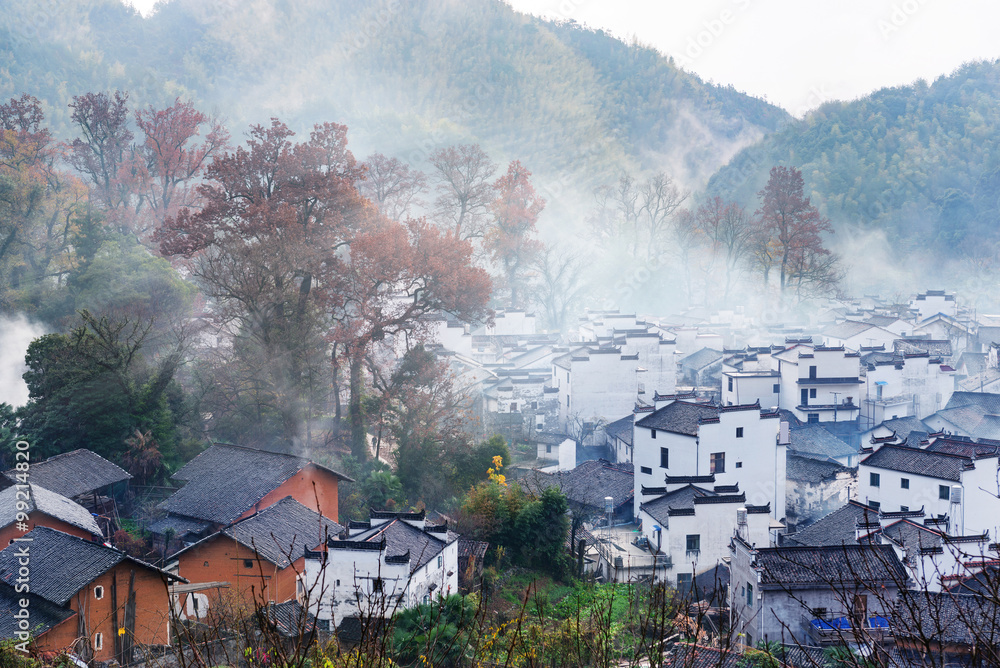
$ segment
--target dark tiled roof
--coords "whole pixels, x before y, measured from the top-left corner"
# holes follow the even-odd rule
[[[481,559],[485,556],[489,546],[489,543],[485,541],[479,541],[463,538],[459,538],[458,553],[459,558],[470,557]]]
[[[832,434],[822,426],[815,424],[808,424],[790,428],[790,439],[789,450],[801,455],[835,459],[857,455],[858,451],[839,438]]]
[[[739,668],[746,665],[743,655],[735,651],[678,643],[664,658],[664,665],[673,668]]]
[[[304,610],[298,601],[293,599],[279,604],[270,603],[266,608],[266,618],[274,627],[280,635],[290,638],[296,638],[313,633],[315,628],[315,616]]]
[[[608,436],[613,438],[617,438],[621,440],[627,445],[632,445],[632,441],[634,414],[630,415],[615,421],[605,427],[605,431]]]
[[[660,523],[665,524],[669,523],[667,519],[672,511],[687,511],[694,512],[694,499],[703,497],[716,496],[715,492],[691,485],[687,485],[642,504],[640,508]]]
[[[908,578],[908,574],[898,559],[893,547],[889,545],[854,544],[833,546],[809,546],[762,548],[757,550],[754,563],[762,573],[762,584],[781,587],[837,587],[861,581],[870,587],[895,584],[904,588]]]
[[[186,481],[185,485],[158,506],[173,514],[226,525],[234,521],[268,494],[305,467],[312,465],[325,470],[342,479],[350,480],[341,474],[313,463],[305,458],[244,447],[216,444],[201,453],[172,476],[175,480]]]
[[[880,532],[901,546],[914,550],[914,555],[919,550],[925,548],[935,548],[942,545],[943,541],[941,533],[917,523],[910,519],[902,519],[882,528]]]
[[[818,460],[811,457],[803,457],[789,452],[786,459],[786,478],[800,482],[817,483],[835,478],[837,473],[854,471],[835,462]]]
[[[850,338],[868,331],[869,330],[879,328],[874,323],[866,322],[861,322],[850,320],[837,324],[831,325],[821,331],[822,335],[829,338],[844,339]]]
[[[693,436],[697,436],[699,421],[703,418],[716,417],[719,413],[719,408],[711,405],[676,401],[635,422],[637,426]]]
[[[6,527],[14,522],[19,511],[16,504],[19,500],[27,504],[27,508],[22,511],[29,513],[35,510],[84,530],[96,536],[102,536],[102,531],[93,516],[86,508],[66,497],[46,489],[37,484],[28,484],[28,490],[21,489],[17,486],[8,488],[0,493],[0,527]],[[27,501],[22,500],[25,491],[29,492]]]
[[[861,461],[861,465],[877,468],[924,476],[957,482],[961,482],[961,474],[969,460],[963,457],[894,445],[885,445]]]
[[[160,573],[169,579],[187,581],[116,550],[98,543],[89,542],[49,528],[37,527],[24,536],[31,542],[15,543],[0,552],[0,579],[11,585],[16,579],[19,566],[17,551],[21,546],[28,545],[30,552],[31,580],[31,591],[57,605],[63,606],[81,589],[121,562],[126,560]]]
[[[878,512],[854,501],[850,501],[846,505],[822,518],[813,524],[795,533],[787,536],[788,540],[803,546],[837,546],[856,543],[856,528],[859,521],[878,522]]]
[[[0,581],[0,639],[6,639],[15,638],[19,629],[19,620],[13,616],[21,611],[21,599],[28,599],[31,630],[35,638],[76,614],[73,610],[53,604],[41,597],[31,593],[19,593],[10,585]]]
[[[723,359],[723,354],[719,351],[705,347],[700,350],[681,358],[678,363],[683,367],[695,370],[699,370],[719,362]]]
[[[169,515],[151,524],[146,528],[152,533],[162,535],[171,532],[178,537],[183,537],[188,534],[200,534],[211,526],[210,522],[174,515]]]
[[[560,471],[553,474],[529,473],[522,481],[528,489],[539,492],[550,486],[557,486],[562,490],[570,501],[581,505],[590,506],[603,510],[605,496],[612,496],[615,509],[632,501],[634,492],[633,464],[613,464],[605,460],[589,460],[568,471]]]
[[[902,593],[895,617],[894,631],[897,638],[930,638],[947,643],[969,646],[994,647],[1000,642],[1000,608],[994,600],[973,595],[947,592],[907,591]]]
[[[895,432],[900,439],[906,440],[910,433],[916,431],[926,434],[932,431],[923,421],[914,416],[909,416],[905,417],[885,420],[880,426]]]
[[[970,458],[1000,453],[1000,444],[992,441],[981,442],[972,440],[967,437],[942,437],[936,439],[926,449],[930,451],[958,455]]]
[[[921,339],[897,339],[893,341],[893,351],[901,355],[927,353],[932,356],[939,357],[950,357],[952,353],[951,341],[945,340]]]
[[[945,407],[945,409],[949,409],[963,407],[973,407],[978,410],[981,414],[1000,415],[1000,394],[992,393],[968,392],[954,392]]]
[[[344,527],[322,516],[289,497],[285,498],[254,515],[238,522],[207,538],[178,552],[174,557],[220,535],[224,535],[257,552],[261,557],[283,569],[305,555],[305,550],[311,550],[322,544],[330,537],[338,535]]]
[[[30,470],[30,481],[68,498],[72,498],[130,479],[130,475],[118,466],[91,451],[83,449],[73,451],[56,455],[44,461],[32,464]],[[17,472],[13,469],[5,472],[6,477],[14,480]]]
[[[977,406],[958,406],[950,408],[946,408],[938,411],[935,416],[948,422],[952,425],[960,430],[969,434],[975,435],[984,419],[984,414]]]
[[[429,532],[415,527],[400,519],[396,519],[371,529],[371,531],[352,537],[352,541],[375,543],[385,539],[387,557],[398,557],[408,553],[410,558],[410,573],[414,572],[428,563],[442,551],[450,543],[458,540],[458,536],[452,532],[442,533]]]

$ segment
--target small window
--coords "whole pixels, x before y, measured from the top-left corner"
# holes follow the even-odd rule
[[[546,453],[551,453],[552,449],[552,445],[550,444],[546,444]]]
[[[335,586],[340,586],[341,582],[338,578],[335,582]]]
[[[900,506],[900,512],[909,512],[909,507],[907,506]]]
[[[817,389],[812,387],[809,391],[809,396],[812,400],[813,399],[817,398]]]
[[[950,500],[950,488],[946,485],[939,485],[939,499],[944,500]]]
[[[444,556],[440,555],[437,558],[437,568],[439,568],[439,569],[443,567],[443,557]]]
[[[880,487],[880,474],[872,472],[870,475],[870,487]]]
[[[252,569],[254,565],[253,560],[249,559],[243,559],[243,564],[245,568]]]
[[[744,428],[742,427],[737,427],[736,430],[736,438],[743,438],[744,432]]]
[[[209,567],[209,563],[208,561],[204,561],[203,566],[204,567],[206,568]]]
[[[739,461],[735,463],[735,468],[740,469],[738,468],[742,468],[743,464],[741,461]]]
[[[95,650],[103,650],[103,634],[99,632],[94,634],[93,641],[93,645]]]
[[[679,573],[677,577],[677,589],[682,592],[690,590],[692,583],[692,573]]]
[[[93,592],[94,590],[94,596],[96,600],[100,600],[104,598],[104,586],[95,586]]]
[[[710,474],[725,473],[725,452],[721,453],[712,453],[710,456]]]
[[[772,392],[775,394],[779,394],[780,392],[780,384],[776,383],[774,383],[772,388]]]
[[[657,434],[656,429],[652,429],[651,432],[651,437],[652,439],[656,439]]]
[[[808,413],[807,416],[807,423],[819,423],[819,419],[820,417],[818,413]]]
[[[754,604],[754,593],[753,587],[751,583],[747,583],[746,594],[746,605],[752,607]]]
[[[510,407],[510,412],[517,412],[518,408],[518,406],[517,402],[511,402]]]
[[[686,552],[696,552],[700,551],[700,535],[698,534],[686,535]]]
[[[384,584],[382,578],[374,578],[372,585],[372,591],[378,593],[383,591]]]
[[[733,390],[733,379],[732,377],[728,377],[728,391],[732,392]]]
[[[909,484],[910,482],[908,478],[901,478],[900,484],[902,489],[909,489]]]
[[[532,401],[531,404],[531,409],[533,410],[537,410],[538,406],[538,402],[536,401]]]
[[[868,503],[869,507],[875,510],[879,510],[880,508],[880,502],[876,501],[871,501],[871,499]]]
[[[660,468],[669,468],[669,449],[661,446],[660,451]]]
[[[810,366],[809,369],[809,379],[813,379],[817,378],[817,367],[815,366]]]
[[[652,470],[651,467],[640,466],[640,472],[643,474],[652,474]]]

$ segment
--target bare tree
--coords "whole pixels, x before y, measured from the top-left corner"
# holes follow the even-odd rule
[[[435,217],[441,225],[451,229],[457,238],[467,240],[482,237],[490,214],[490,208],[494,198],[494,187],[491,180],[498,167],[478,144],[453,146],[437,151],[429,158],[434,170],[433,176],[439,195],[435,203]]]
[[[366,178],[358,184],[358,188],[362,195],[372,201],[383,215],[394,220],[400,220],[410,215],[411,207],[421,205],[419,197],[425,192],[427,185],[426,175],[395,158],[390,158],[381,153],[374,153],[366,158],[363,165],[366,169]]]

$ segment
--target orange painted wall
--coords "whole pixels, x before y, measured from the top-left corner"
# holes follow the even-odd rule
[[[218,535],[182,553],[178,558],[178,574],[193,583],[216,582],[230,582],[229,588],[202,591],[211,598],[218,597],[233,602],[239,602],[249,610],[258,604],[269,602],[284,602],[296,596],[296,573],[301,573],[304,567],[304,559],[300,559],[290,567],[282,569],[264,559],[258,558],[252,549],[240,544],[226,536]],[[252,561],[252,568],[246,568],[245,560]]]
[[[334,521],[338,521],[338,478],[330,473],[309,465],[290,478],[277,488],[263,497],[260,502],[243,514],[240,519],[250,516],[286,497],[290,496],[303,505]]]
[[[166,583],[161,573],[124,561],[96,579],[72,598],[68,605],[78,614],[58,625],[38,638],[36,645],[40,651],[53,651],[72,650],[78,635],[79,618],[83,617],[91,644],[99,631],[103,636],[103,649],[95,651],[95,659],[102,661],[108,661],[114,658],[114,637],[117,632],[112,622],[111,587],[112,577],[117,578],[118,620],[121,625],[123,621],[123,613],[127,601],[130,572],[135,570],[136,614],[134,643],[138,645],[165,645],[170,643],[169,609],[169,597]],[[104,596],[99,600],[95,598],[94,589],[98,586],[104,586]]]
[[[46,527],[81,538],[88,541],[92,540],[92,535],[85,530],[52,517],[37,510],[28,515],[29,531],[36,526]],[[0,529],[0,549],[8,546],[14,538],[20,537],[26,533],[16,528],[16,522]]]

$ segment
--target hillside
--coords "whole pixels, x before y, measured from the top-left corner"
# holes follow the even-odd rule
[[[814,200],[838,227],[855,231],[882,229],[890,246],[904,254],[925,248],[938,257],[958,257],[984,262],[995,256],[1000,195],[1000,62],[970,63],[930,84],[920,81],[910,86],[881,90],[857,101],[828,103],[802,120],[796,121],[741,152],[709,181],[710,193],[728,194],[744,202],[755,202],[755,193],[764,185],[771,164],[798,165]]]
[[[698,187],[737,152],[785,123],[789,115],[775,106],[677,70],[661,53],[573,24],[556,24],[521,15],[497,0],[385,2],[255,0],[252,4],[223,0],[168,0],[147,20],[114,0],[90,0],[39,6],[25,0],[13,0],[0,5],[1,97],[30,92],[45,101],[50,122],[64,137],[68,131],[68,103],[73,95],[105,88],[129,89],[134,104],[165,103],[180,95],[227,118],[235,133],[274,114],[301,132],[320,119],[347,123],[355,152],[361,156],[376,150],[403,157],[419,166],[430,150],[456,142],[481,142],[498,162],[517,157],[530,167],[549,202],[549,221],[578,212],[593,186],[613,180],[620,169],[666,169],[691,187]]]

